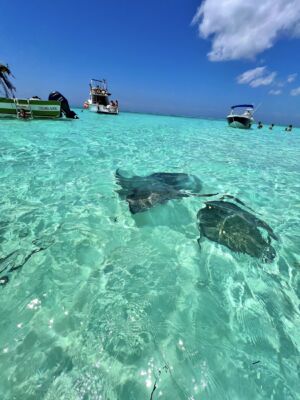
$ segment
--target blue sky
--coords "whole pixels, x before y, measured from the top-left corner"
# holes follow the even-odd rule
[[[118,99],[122,110],[223,118],[232,104],[250,102],[261,104],[256,117],[266,122],[300,124],[300,13],[299,0],[254,0],[245,9],[241,0],[231,0],[229,10],[227,0],[186,1],[178,0],[127,1],[123,0],[107,1],[95,0],[70,2],[54,0],[50,2],[33,0],[26,2],[17,1],[1,3],[0,44],[0,61],[8,63],[14,74],[18,97],[37,95],[46,98],[51,90],[59,90],[75,105],[81,105],[88,96],[88,84],[91,77],[107,78],[114,98]],[[203,8],[192,24],[200,4]],[[261,2],[266,9],[259,9]]]

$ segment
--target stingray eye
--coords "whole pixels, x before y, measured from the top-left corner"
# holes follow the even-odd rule
[[[208,205],[208,209],[211,209],[213,207],[209,206]]]

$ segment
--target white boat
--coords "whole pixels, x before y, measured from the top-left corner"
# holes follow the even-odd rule
[[[107,81],[103,79],[103,80],[92,79],[90,83],[90,98],[84,103],[83,107],[90,110],[90,111],[95,112],[101,114],[108,114],[117,115],[119,112],[118,101],[113,101],[109,99],[110,93],[108,92]]]
[[[240,105],[236,105],[231,107],[231,111],[229,115],[227,116],[227,120],[230,127],[237,128],[246,129],[250,129],[252,124],[254,123],[253,112],[254,114],[254,106],[252,105],[247,104],[244,104]],[[237,108],[243,108],[245,112],[241,113],[238,113],[234,110]]]

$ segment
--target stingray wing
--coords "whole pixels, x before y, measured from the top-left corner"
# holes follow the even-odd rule
[[[266,230],[272,239],[276,240],[280,239],[278,237],[274,232],[270,226],[264,221],[257,218],[256,217],[257,222],[257,226],[262,228]]]

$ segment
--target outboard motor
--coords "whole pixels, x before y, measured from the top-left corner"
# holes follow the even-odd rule
[[[78,119],[78,117],[76,113],[70,109],[67,99],[59,92],[58,91],[54,91],[49,94],[48,100],[52,100],[61,102],[61,109],[67,118]]]

